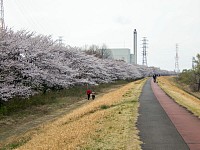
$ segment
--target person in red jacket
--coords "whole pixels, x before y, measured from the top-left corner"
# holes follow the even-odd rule
[[[88,101],[90,99],[90,95],[92,92],[89,88],[86,92],[88,97]]]

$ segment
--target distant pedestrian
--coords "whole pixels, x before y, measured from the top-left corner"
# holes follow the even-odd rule
[[[95,97],[95,92],[92,92],[92,98],[94,101]]]
[[[86,92],[88,97],[88,101],[90,99],[90,95],[92,92],[89,88]]]
[[[156,81],[157,75],[155,73],[153,76],[154,83],[156,83]]]

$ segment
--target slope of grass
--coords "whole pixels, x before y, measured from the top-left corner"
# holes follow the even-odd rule
[[[191,112],[196,116],[200,118],[200,100],[197,98],[193,96],[187,92],[178,87],[177,87],[176,83],[171,79],[174,77],[159,77],[158,79],[158,83],[161,88],[173,99],[179,104],[187,109]]]
[[[192,89],[191,88],[189,85],[182,82],[178,80],[177,81],[177,77],[172,77],[174,78],[170,78],[171,81],[175,83],[176,86],[182,89],[192,95],[200,99],[200,91],[198,92],[199,91],[195,91]]]
[[[12,100],[12,102],[9,102],[4,105],[5,111],[10,109],[6,114],[0,114],[0,149],[6,146],[6,149],[12,148],[14,144],[15,145],[21,145],[22,141],[28,141],[24,140],[19,141],[19,140],[15,138],[20,136],[31,129],[37,127],[39,124],[47,122],[55,118],[57,118],[64,114],[68,113],[74,109],[79,107],[86,103],[91,102],[86,99],[86,86],[82,86],[78,87],[73,87],[69,89],[66,89],[58,91],[50,91],[43,95],[36,95],[29,99],[20,100],[20,102]],[[101,95],[120,87],[130,82],[131,81],[124,81],[120,80],[122,81],[117,81],[113,83],[106,84],[102,84],[95,86],[89,87],[97,93],[97,97],[101,96]],[[38,100],[35,104],[31,103],[27,103],[31,101],[35,101]],[[22,110],[21,104],[21,102],[24,102]],[[42,100],[45,103],[40,104]],[[11,108],[16,108],[12,110]],[[30,139],[29,138],[24,139]]]
[[[136,124],[138,113],[138,99],[143,86],[146,80],[140,80],[135,82],[130,83],[116,90],[106,94],[96,99],[90,103],[83,106],[66,115],[51,123],[41,126],[39,130],[35,134],[30,137],[31,139],[27,143],[17,149],[23,150],[21,149],[68,149],[66,150],[75,149],[134,149],[141,149],[138,135],[138,131],[136,128]]]

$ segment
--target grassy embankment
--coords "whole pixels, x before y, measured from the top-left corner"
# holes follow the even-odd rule
[[[1,119],[6,116],[11,116],[16,114],[17,113],[18,115],[23,114],[28,114],[32,113],[34,114],[38,112],[41,114],[42,113],[48,113],[48,110],[52,112],[51,108],[54,107],[65,107],[65,105],[71,102],[73,103],[82,99],[85,98],[87,86],[86,85],[84,86],[78,86],[72,87],[68,89],[58,90],[46,92],[45,94],[38,94],[31,97],[27,99],[24,99],[16,97],[0,105],[0,119]],[[100,84],[97,86],[88,86],[97,93],[102,93],[107,90],[116,86],[120,86],[129,82],[127,81],[120,80],[113,83],[105,84]],[[44,112],[42,112],[38,109],[41,105]],[[33,110],[35,109],[37,110],[33,112],[29,110]],[[25,108],[27,112],[24,112]],[[48,106],[52,105],[52,107]]]
[[[86,102],[86,92],[87,86],[78,86],[67,89],[47,92],[46,94],[40,94],[33,96],[28,99],[24,99],[16,98],[12,99],[0,106],[0,133],[5,131],[8,131],[33,120],[43,117],[47,115],[53,115],[61,111],[66,111],[66,109],[73,109],[70,107],[76,107]],[[109,92],[108,91],[119,87],[124,85],[125,84],[129,83],[129,81],[115,81],[117,82],[106,84],[101,84],[97,86],[95,86],[89,87],[97,93],[97,97],[103,93]],[[2,141],[0,141],[0,148],[1,146]],[[1,140],[2,139],[0,134],[0,140]],[[73,105],[76,104],[77,102],[77,105]]]
[[[87,87],[85,86],[77,86],[72,88],[56,91],[50,91],[45,94],[39,94],[32,97],[28,99],[23,99],[17,98],[10,100],[6,103],[2,104],[4,105],[0,107],[0,149],[12,149],[17,147],[27,141],[27,138],[19,140],[21,135],[31,129],[36,127],[38,125],[51,120],[69,112],[78,107],[79,107],[85,103],[88,103],[85,92]],[[96,86],[89,87],[97,93],[97,97],[101,96],[101,95],[109,92],[110,91],[120,87],[130,82],[131,81],[121,81],[117,81],[113,83],[104,84],[100,84]]]
[[[195,93],[194,89],[193,91],[190,86],[181,81],[177,80],[178,79],[174,77],[174,78],[169,79],[173,81],[171,82],[174,82],[176,86],[177,86],[190,94],[200,99],[200,92],[196,91]]]
[[[146,80],[142,79],[128,84],[114,91],[108,93],[98,98],[94,101],[81,107],[51,123],[41,126],[31,137],[27,137],[27,139],[19,149],[68,149],[66,150],[75,149],[132,149],[134,150],[141,149],[140,146],[141,142],[139,141],[138,132],[136,128],[136,123],[138,115],[138,105],[139,107],[138,99],[145,81]]]
[[[174,78],[176,77],[159,77],[158,79],[158,83],[161,88],[173,99],[179,104],[184,107],[191,112],[196,116],[200,118],[200,100],[194,96],[193,96],[179,87],[178,86]]]

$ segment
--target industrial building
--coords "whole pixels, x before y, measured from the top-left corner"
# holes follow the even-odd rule
[[[119,48],[103,49],[98,49],[98,51],[102,51],[101,52],[100,56],[101,55],[104,57],[102,58],[115,59],[113,60],[123,61],[130,64],[137,64],[137,33],[136,29],[134,29],[133,34],[133,54],[131,54],[131,50],[128,48]],[[95,51],[95,50],[96,49],[92,50]],[[103,56],[105,55],[106,57]],[[92,54],[94,54],[93,52]]]
[[[130,49],[126,48],[121,48],[109,49],[109,50],[111,53],[111,57],[112,59],[124,61],[131,64],[137,64],[137,33],[136,29],[134,29],[133,36],[133,50],[134,54],[132,54],[130,53]]]
[[[115,60],[124,61],[131,64],[134,64],[135,60],[134,59],[135,57],[133,56],[135,55],[130,53],[130,49],[126,48],[115,48],[113,49],[109,49],[109,50],[111,53],[110,58],[114,59]]]

